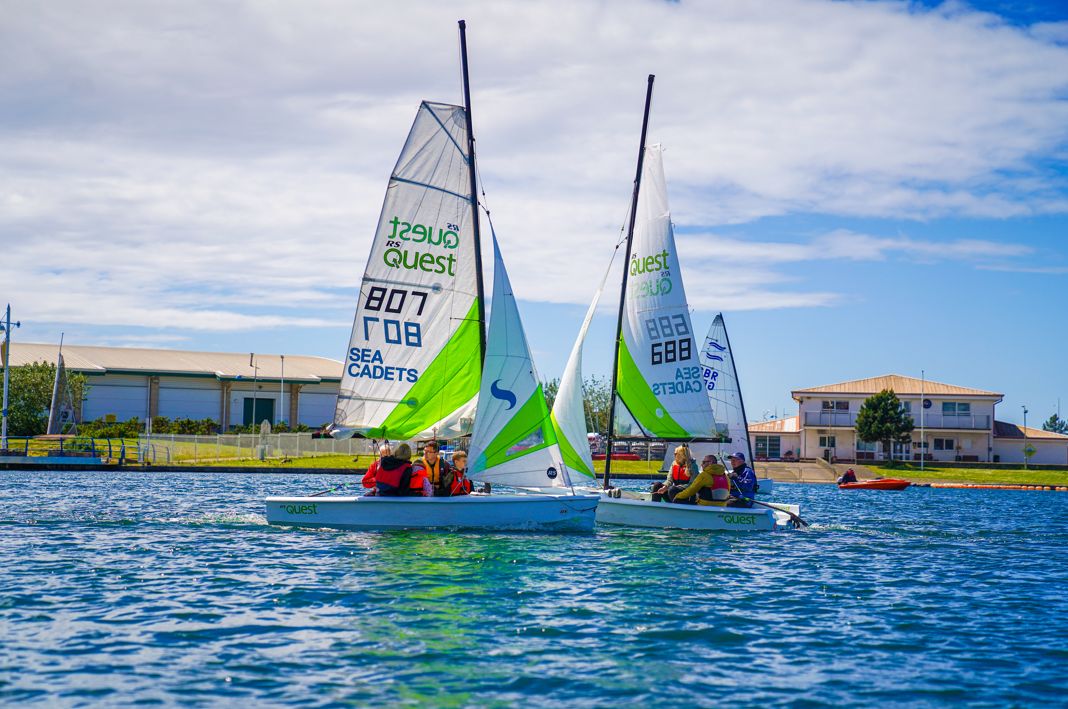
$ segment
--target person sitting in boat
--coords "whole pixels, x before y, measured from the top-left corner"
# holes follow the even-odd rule
[[[837,479],[838,484],[850,483],[854,483],[858,482],[855,472],[851,467],[845,473]]]
[[[381,467],[381,460],[392,453],[388,443],[383,443],[378,450],[379,456],[376,460],[372,462],[362,479],[362,487],[372,490],[376,489],[376,476]]]
[[[729,459],[732,470],[729,476],[731,484],[737,494],[728,501],[727,506],[736,507],[752,507],[757,485],[755,473],[746,463],[744,453],[739,451],[731,455]]]
[[[689,484],[692,477],[698,474],[696,463],[691,457],[689,448],[685,445],[679,445],[674,452],[674,461],[663,484],[653,484],[653,501],[659,501],[664,500],[673,501],[675,495]]]
[[[697,505],[716,506],[726,506],[729,497],[730,483],[724,466],[718,462],[716,456],[709,454],[703,458],[701,471],[686,488],[676,494],[671,502],[689,504],[696,500]]]
[[[467,459],[467,452],[460,450],[453,454],[451,464],[443,474],[443,487],[447,496],[457,496],[470,494],[472,487],[471,480],[466,477]]]
[[[440,456],[440,449],[437,441],[433,440],[424,444],[423,456],[414,464],[414,468],[423,470],[426,477],[430,482],[436,496],[447,496],[448,492],[443,484],[444,475],[450,466]]]
[[[408,496],[413,476],[413,467],[410,461],[411,455],[411,447],[406,443],[401,443],[397,448],[395,452],[382,458],[379,468],[376,472],[375,484],[379,496]]]

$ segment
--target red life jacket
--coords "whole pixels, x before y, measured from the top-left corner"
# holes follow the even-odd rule
[[[671,478],[674,483],[679,484],[688,483],[690,479],[689,469],[688,466],[681,466],[676,463],[673,463],[671,469]]]
[[[404,495],[410,486],[413,470],[410,462],[391,457],[384,457],[376,475],[376,486],[380,495],[385,496],[397,496]]]
[[[472,484],[470,480],[466,478],[463,471],[458,470],[454,470],[449,492],[450,496],[466,495],[471,493],[472,488]]]
[[[411,474],[407,496],[423,496],[423,482],[428,479],[424,468],[414,467]]]

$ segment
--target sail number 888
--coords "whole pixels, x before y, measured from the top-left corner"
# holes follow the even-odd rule
[[[683,314],[675,314],[670,316],[661,316],[646,319],[644,323],[648,335],[651,340],[651,365],[667,364],[692,360],[693,352],[693,343],[687,321]]]

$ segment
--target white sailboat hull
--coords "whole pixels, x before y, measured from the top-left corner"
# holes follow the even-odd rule
[[[761,507],[741,508],[677,504],[639,499],[602,497],[597,508],[597,522],[601,524],[656,528],[728,531],[771,531],[777,526],[777,514],[773,510]]]
[[[595,495],[557,495],[526,494],[522,495],[474,495],[444,498],[402,497],[270,497],[266,499],[266,516],[269,524],[294,526],[368,530],[445,528],[499,530],[539,530],[589,532],[593,529],[599,496]]]

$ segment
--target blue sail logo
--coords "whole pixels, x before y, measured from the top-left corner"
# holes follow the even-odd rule
[[[493,397],[508,403],[507,411],[514,408],[516,404],[516,397],[512,391],[498,387],[500,379],[496,379],[491,385],[490,391]]]

